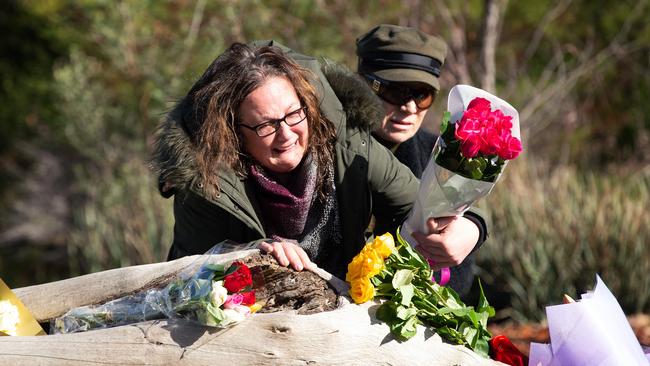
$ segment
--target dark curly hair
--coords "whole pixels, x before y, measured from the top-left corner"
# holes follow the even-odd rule
[[[204,73],[172,112],[176,116],[181,116],[181,125],[191,139],[197,150],[197,165],[203,182],[219,191],[218,173],[224,169],[231,169],[241,176],[246,176],[248,165],[257,163],[243,151],[243,143],[235,126],[239,106],[249,94],[271,77],[286,77],[294,87],[302,105],[306,107],[309,136],[307,151],[319,166],[317,185],[318,196],[322,198],[329,189],[324,183],[328,176],[332,171],[336,132],[333,124],[320,113],[318,96],[312,83],[317,82],[317,77],[285,55],[281,49],[274,46],[252,47],[239,43],[234,43],[211,63]]]

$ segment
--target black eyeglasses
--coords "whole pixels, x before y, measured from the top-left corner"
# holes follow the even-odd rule
[[[436,90],[430,87],[423,87],[419,88],[406,86],[400,83],[387,81],[371,74],[365,74],[364,76],[368,81],[373,91],[382,99],[391,104],[400,106],[406,104],[410,101],[413,100],[419,109],[426,109],[431,106],[435,98]]]
[[[242,123],[238,123],[237,126],[245,127],[256,132],[259,137],[265,137],[270,135],[276,132],[280,128],[280,124],[283,122],[290,127],[294,126],[300,123],[306,119],[307,115],[306,113],[307,107],[301,107],[298,109],[293,111],[286,114],[283,118],[270,120],[256,125],[252,127]]]

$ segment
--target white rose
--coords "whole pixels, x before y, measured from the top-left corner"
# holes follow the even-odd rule
[[[223,281],[214,281],[212,287],[211,295],[211,299],[213,306],[217,307],[221,307],[226,300],[228,295],[227,289],[223,285]]]
[[[17,308],[10,301],[6,300],[2,300],[0,303],[0,330],[6,334],[16,336],[17,326],[19,322],[19,313]]]

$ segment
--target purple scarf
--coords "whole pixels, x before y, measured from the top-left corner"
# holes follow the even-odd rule
[[[268,236],[276,240],[283,238],[300,240],[304,231],[310,209],[314,200],[317,173],[316,164],[312,163],[311,159],[307,158],[290,174],[286,184],[282,184],[258,167],[250,166],[249,177],[258,189],[257,194],[259,207],[262,215],[264,226]]]
[[[341,235],[333,167],[327,167],[325,182],[331,189],[322,202],[317,197],[315,189],[318,171],[318,166],[308,155],[299,166],[284,179],[280,182],[261,168],[250,166],[248,178],[255,189],[258,206],[258,212],[267,237],[279,241],[290,239],[296,240],[305,251],[311,260],[332,273],[344,278],[347,265],[342,258],[343,250],[341,250],[342,237]]]

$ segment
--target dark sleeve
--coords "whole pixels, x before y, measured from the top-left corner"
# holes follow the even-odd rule
[[[421,128],[412,138],[402,143],[395,152],[397,159],[408,167],[417,178],[421,178],[430,158],[437,136]]]
[[[372,195],[372,213],[376,220],[375,234],[381,234],[388,232],[395,232],[397,226],[401,225],[410,211],[416,197],[419,185],[419,181],[406,166],[399,162],[395,156],[372,137],[369,138],[370,153],[368,177]]]
[[[472,208],[465,212],[463,216],[473,222],[479,229],[479,237],[476,244],[474,248],[470,253],[470,255],[478,251],[488,237],[488,223],[481,214],[480,210],[476,208]]]
[[[224,209],[210,202],[191,191],[179,190],[174,197],[174,236],[172,246],[169,253],[168,260],[188,255],[203,254],[217,244],[229,240],[239,243],[248,243],[252,241],[262,239],[260,235]]]
[[[426,167],[431,157],[432,152],[436,141],[438,136],[430,132],[420,128],[417,133],[414,137],[417,142],[418,146],[418,152],[423,171]],[[421,172],[419,176],[416,173],[417,178],[421,178],[422,173]]]

